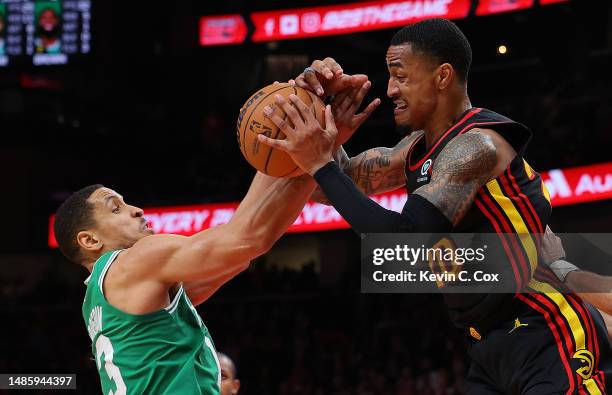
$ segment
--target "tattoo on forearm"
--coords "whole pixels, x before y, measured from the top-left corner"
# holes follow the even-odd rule
[[[496,149],[490,137],[481,133],[467,133],[455,138],[442,150],[434,163],[431,182],[418,189],[413,193],[421,195],[441,210],[444,215],[455,225],[462,219],[469,209],[479,188],[489,180],[497,162]]]
[[[391,164],[392,149],[384,148],[376,148],[365,152],[350,160],[350,165],[345,171],[354,181],[359,188],[366,194],[370,194],[379,190],[386,176]]]

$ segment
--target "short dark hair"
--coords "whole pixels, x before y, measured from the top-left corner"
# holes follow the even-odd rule
[[[77,239],[77,234],[81,231],[88,229],[95,226],[94,211],[94,205],[88,201],[89,198],[95,190],[103,187],[103,185],[95,184],[83,188],[75,192],[62,203],[56,212],[54,226],[54,235],[61,251],[70,261],[80,264],[83,257]]]
[[[454,23],[446,19],[438,18],[435,18],[422,21],[412,25],[406,26],[397,32],[391,40],[390,46],[399,45],[407,43],[411,44],[414,51],[431,57],[442,63],[447,63],[451,64],[462,82],[467,82],[468,75],[472,59],[472,52],[471,47],[466,37]]]

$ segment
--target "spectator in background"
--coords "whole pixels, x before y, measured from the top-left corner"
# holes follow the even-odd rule
[[[240,388],[240,381],[237,377],[237,371],[234,363],[225,353],[218,352],[217,354],[221,370],[221,395],[237,395]]]
[[[36,37],[35,42],[36,52],[38,53],[57,54],[61,52],[60,29],[60,19],[56,11],[51,8],[46,8],[40,12],[38,20],[38,37]]]

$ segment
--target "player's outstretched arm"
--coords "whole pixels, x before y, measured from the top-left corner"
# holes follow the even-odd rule
[[[604,276],[594,273],[582,270],[571,263],[565,260],[565,252],[562,245],[561,239],[547,226],[546,231],[542,239],[540,254],[543,263],[549,267],[561,282],[563,282],[571,291],[576,293],[584,300],[603,312],[612,315],[612,277]]]
[[[129,260],[135,275],[158,282],[169,284],[180,282],[195,284],[185,287],[192,290],[193,302],[197,304],[210,295],[224,283],[246,268],[251,260],[269,250],[275,242],[295,220],[315,186],[314,180],[307,175],[291,179],[273,178],[258,172],[248,192],[230,221],[226,224],[200,232],[190,237],[175,235],[155,235],[144,238],[127,251],[122,259]]]

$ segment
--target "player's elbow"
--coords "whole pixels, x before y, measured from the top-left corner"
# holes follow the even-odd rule
[[[268,252],[274,244],[275,240],[268,232],[260,231],[254,231],[247,234],[234,234],[235,240],[234,242],[236,246],[240,246],[244,253],[244,256],[251,260],[256,258]]]
[[[269,251],[273,246],[277,239],[269,232],[263,230],[254,235],[252,242],[254,244],[257,251],[257,256],[263,255]]]

